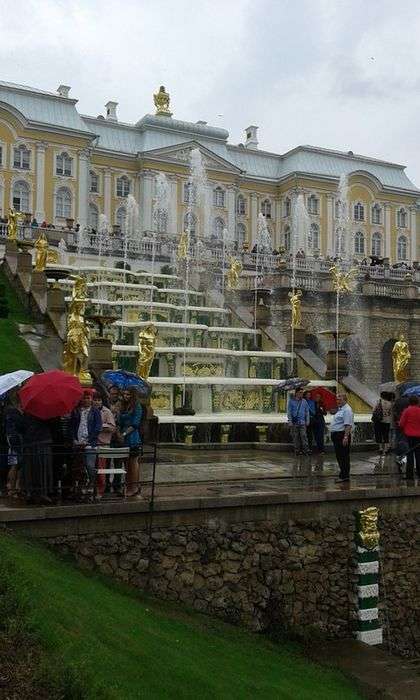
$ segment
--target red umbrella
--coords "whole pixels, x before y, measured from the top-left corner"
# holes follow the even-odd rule
[[[323,407],[327,410],[336,409],[337,407],[337,401],[336,396],[333,392],[328,389],[321,386],[310,389],[310,397],[313,401],[315,397],[319,393]]]
[[[22,407],[24,411],[31,415],[44,420],[62,416],[72,411],[82,398],[84,389],[77,378],[70,374],[59,370],[53,370],[41,374],[37,374],[31,377],[26,384],[19,392],[19,396]]]

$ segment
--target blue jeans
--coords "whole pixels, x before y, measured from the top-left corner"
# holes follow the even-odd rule
[[[84,451],[84,461],[86,470],[90,481],[94,480],[96,472],[96,462],[97,456],[95,448],[86,448]]]

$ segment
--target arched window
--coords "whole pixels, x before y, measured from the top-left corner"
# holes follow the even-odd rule
[[[189,204],[195,204],[196,202],[196,197],[197,193],[195,188],[192,183],[188,182],[184,183],[183,194],[183,199],[184,203]]]
[[[98,209],[96,205],[91,203],[89,205],[89,226],[97,231],[98,227]]]
[[[246,204],[245,199],[242,195],[238,195],[236,203],[236,208],[237,214],[242,216],[246,214]]]
[[[291,201],[289,197],[286,197],[283,204],[283,213],[284,217],[289,217],[291,212]]]
[[[63,176],[72,176],[72,158],[65,152],[62,153],[57,155],[56,158],[56,175]]]
[[[223,240],[223,230],[225,226],[225,222],[219,217],[218,217],[214,219],[213,226],[213,237],[219,240]]]
[[[338,227],[336,230],[335,243],[335,253],[336,255],[340,255],[344,254],[346,249],[345,230],[342,228]]]
[[[159,209],[154,211],[154,218],[155,230],[160,233],[167,233],[167,228],[168,214],[166,209]]]
[[[30,188],[28,183],[24,181],[19,181],[13,184],[12,199],[12,204],[13,208],[17,211],[24,212],[29,212],[29,200]]]
[[[246,228],[244,224],[242,223],[238,223],[236,229],[236,238],[238,246],[238,249],[241,249],[246,240]]]
[[[381,233],[375,231],[372,235],[372,241],[371,252],[373,256],[381,257],[382,253],[382,237]]]
[[[124,176],[117,178],[117,196],[120,197],[127,197],[130,193],[130,182],[127,176]]]
[[[184,221],[184,230],[187,231],[189,230],[190,236],[195,236],[197,231],[197,220],[195,215],[188,212],[185,214]]]
[[[89,176],[90,176],[90,180],[89,187],[90,193],[99,193],[99,176],[94,171],[90,171]]]
[[[66,187],[62,187],[57,190],[55,197],[55,216],[62,218],[72,218],[72,196],[70,191]]]
[[[407,226],[407,212],[404,208],[400,208],[397,213],[397,226],[400,228],[406,228]]]
[[[354,205],[354,219],[357,221],[364,221],[364,205],[359,202]]]
[[[318,198],[314,195],[313,194],[308,197],[307,205],[308,213],[312,215],[318,215],[319,213],[319,202]]]
[[[290,227],[286,226],[284,230],[284,247],[286,251],[290,251],[291,249],[291,236]]]
[[[30,170],[30,161],[31,153],[29,149],[23,144],[19,146],[14,148],[14,158],[13,162],[14,164],[14,168],[17,168],[26,170]]]
[[[213,191],[213,205],[216,207],[224,207],[225,205],[225,192],[222,188],[218,186]]]
[[[116,213],[116,223],[120,228],[121,232],[125,230],[126,218],[127,214],[126,212],[126,208],[122,206],[123,207],[119,207]]]
[[[397,246],[397,259],[400,261],[406,261],[408,257],[407,252],[408,254],[408,247],[407,240],[406,236],[400,236],[398,237]]]
[[[319,226],[313,222],[310,226],[308,234],[308,248],[310,252],[314,252],[319,250]]]
[[[272,209],[271,205],[271,201],[268,199],[264,199],[261,204],[261,213],[267,218],[271,218],[271,209]]]
[[[354,241],[354,250],[355,254],[362,255],[364,255],[365,251],[365,237],[363,232],[358,230],[355,234]]]
[[[382,222],[382,209],[380,205],[379,204],[375,204],[372,208],[372,215],[371,219],[373,224],[381,224]]]

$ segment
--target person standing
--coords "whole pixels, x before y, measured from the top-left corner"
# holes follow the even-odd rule
[[[311,398],[311,394],[309,390],[305,390],[303,393],[303,398],[307,403],[309,411],[309,424],[307,427],[307,431],[308,447],[309,451],[312,451],[314,432],[313,427],[314,423],[315,411],[315,401]]]
[[[119,434],[121,441],[125,447],[129,447],[130,451],[127,467],[127,497],[133,497],[140,493],[139,483],[140,479],[139,470],[139,458],[141,445],[140,426],[143,411],[138,399],[136,388],[130,387],[123,391],[121,409],[118,418],[118,424]]]
[[[113,436],[116,430],[116,424],[114,416],[111,410],[105,406],[103,404],[102,398],[98,391],[93,394],[93,406],[100,411],[102,424],[102,428],[98,436],[97,442],[98,446],[102,446],[109,447]],[[98,493],[100,497],[104,494],[106,482],[105,479],[106,474],[98,474],[97,479]],[[99,457],[98,460],[98,468],[102,469],[106,468],[106,459]]]
[[[71,418],[73,443],[75,448],[83,458],[84,463],[90,484],[92,483],[95,475],[96,455],[96,447],[99,434],[102,428],[102,423],[100,411],[92,405],[92,390],[85,390],[80,404],[73,412]]]
[[[318,392],[314,397],[314,414],[312,420],[312,427],[315,443],[319,453],[324,455],[325,449],[324,441],[325,431],[325,419],[326,411],[322,403],[321,395]]]
[[[420,409],[418,396],[414,395],[409,397],[409,406],[403,410],[399,421],[399,425],[407,439],[408,445],[406,473],[406,480],[414,480],[414,464],[415,462],[417,477],[420,478]]]
[[[390,431],[392,415],[392,403],[389,399],[389,394],[385,392],[381,392],[380,398],[373,411],[372,418],[375,436],[375,440],[378,445],[379,452],[385,453],[389,448],[390,437]]]
[[[310,416],[308,404],[304,398],[302,389],[297,389],[294,396],[289,398],[287,409],[287,413],[288,421],[290,426],[296,455],[303,454],[309,454],[309,448],[307,435],[307,431],[310,421]]]
[[[337,402],[338,408],[332,419],[330,427],[331,435],[336,457],[340,472],[337,481],[344,483],[349,482],[350,478],[350,459],[351,437],[353,426],[353,411],[347,402],[347,398],[346,394],[342,393],[337,395]]]

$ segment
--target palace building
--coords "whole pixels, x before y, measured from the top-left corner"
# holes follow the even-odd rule
[[[60,85],[56,93],[0,81],[0,209],[3,217],[10,207],[29,214],[40,224],[44,220],[60,228],[70,221],[97,229],[99,215],[104,214],[116,231],[124,226],[127,197],[131,193],[139,204],[142,232],[153,231],[152,212],[156,172],[165,172],[170,186],[168,214],[159,224],[161,234],[175,235],[184,229],[187,214],[189,161],[190,149],[198,147],[202,153],[208,178],[206,212],[192,221],[191,233],[220,238],[225,227],[235,235],[238,245],[254,246],[258,216],[262,211],[268,223],[274,249],[290,247],[292,198],[297,191],[304,193],[310,222],[306,253],[334,254],[339,246],[352,256],[363,258],[372,254],[389,259],[391,263],[419,260],[417,229],[420,222],[418,204],[420,192],[406,175],[404,166],[358,155],[309,146],[299,146],[283,154],[269,153],[258,148],[258,126],[246,127],[244,144],[230,144],[227,130],[199,121],[194,123],[174,119],[169,111],[169,97],[162,87],[155,97],[156,115],[146,114],[133,125],[118,121],[116,101],[105,104],[105,114],[94,117],[81,114],[68,86]],[[342,173],[348,176],[351,221],[344,240],[337,236],[338,182]]]

